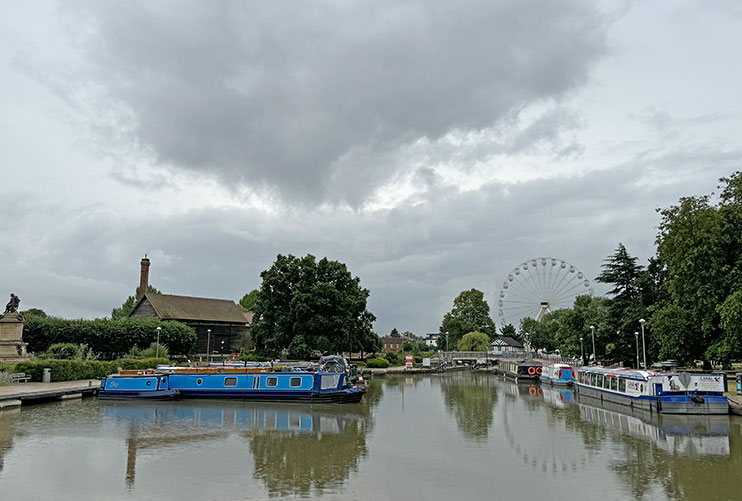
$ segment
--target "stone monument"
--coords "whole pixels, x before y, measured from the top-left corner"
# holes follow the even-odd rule
[[[3,314],[0,314],[0,362],[13,362],[26,360],[29,358],[26,351],[27,343],[22,342],[22,337],[24,322],[23,316],[18,312],[18,308],[20,301],[18,297],[11,293],[11,298],[7,305]]]

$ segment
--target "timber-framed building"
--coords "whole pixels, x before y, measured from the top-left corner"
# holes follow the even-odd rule
[[[228,354],[233,353],[240,341],[248,336],[253,314],[245,311],[232,300],[161,294],[148,291],[148,276],[150,261],[146,256],[141,262],[140,286],[138,290],[138,300],[129,316],[135,318],[158,319],[162,321],[177,321],[185,324],[194,329],[197,335],[196,353]]]

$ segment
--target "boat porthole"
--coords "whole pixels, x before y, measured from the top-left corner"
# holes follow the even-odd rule
[[[147,381],[146,384],[147,386],[151,386],[152,382],[151,381]]]
[[[200,386],[202,384],[203,380],[200,378],[198,378],[196,382],[198,383],[196,384]]]

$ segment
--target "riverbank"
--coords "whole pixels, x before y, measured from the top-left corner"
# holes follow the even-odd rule
[[[386,368],[367,368],[359,369],[359,373],[362,375],[372,375],[381,376],[389,374],[430,374],[432,373],[447,372],[468,371],[472,369],[467,365],[462,365],[458,366],[445,367],[442,371],[436,368],[416,367],[408,368],[404,366],[398,366]]]
[[[34,403],[39,403],[48,401],[72,398],[81,398],[85,396],[92,396],[96,394],[99,388],[99,381],[95,379],[82,380],[48,383],[25,383],[0,386],[0,409]]]

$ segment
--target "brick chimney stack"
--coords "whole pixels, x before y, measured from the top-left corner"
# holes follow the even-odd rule
[[[145,253],[145,257],[141,261],[140,285],[137,291],[137,299],[139,299],[147,292],[148,288],[148,277],[149,273],[150,261]]]

